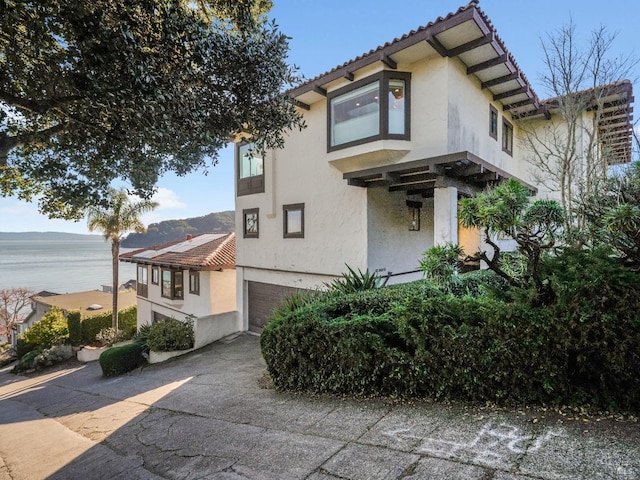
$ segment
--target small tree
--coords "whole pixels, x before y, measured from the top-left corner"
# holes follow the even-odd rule
[[[434,284],[440,287],[446,287],[451,283],[453,276],[459,272],[461,264],[461,257],[465,254],[461,246],[448,243],[445,245],[436,245],[424,252],[423,257],[420,262],[420,268],[426,278]]]
[[[549,282],[544,279],[539,267],[544,253],[555,247],[557,242],[557,234],[564,221],[564,211],[557,201],[549,200],[540,200],[530,203],[528,190],[514,179],[510,179],[494,189],[480,194],[475,197],[461,200],[460,217],[461,223],[466,227],[480,228],[484,232],[485,242],[494,250],[490,255],[485,251],[476,252],[472,259],[485,261],[489,268],[514,286],[521,287],[528,287],[532,285],[537,289],[539,302],[548,303],[553,300],[553,293]],[[502,268],[501,249],[494,240],[496,236],[505,237],[515,240],[519,253],[526,258],[526,270],[521,278],[514,277]]]
[[[30,313],[31,297],[36,293],[26,288],[7,288],[0,290],[0,337],[11,338],[11,332],[15,329],[17,324],[22,323]]]
[[[68,339],[69,335],[68,327],[65,315],[61,309],[54,307],[44,314],[41,320],[38,321],[24,333],[20,335],[20,339],[38,348],[48,348],[65,343]]]
[[[622,175],[616,175],[598,182],[597,193],[583,196],[579,200],[579,209],[587,220],[587,241],[595,246],[602,245],[613,249],[623,261],[623,263],[635,270],[640,270],[640,162],[636,162],[628,166]]]
[[[101,231],[106,241],[111,242],[112,258],[112,309],[112,327],[114,331],[118,330],[119,253],[121,240],[126,233],[131,231],[142,232],[146,229],[140,219],[140,215],[156,208],[159,203],[148,200],[143,200],[135,203],[131,202],[124,189],[117,190],[111,187],[109,197],[109,205],[105,206],[95,206],[90,208],[88,212],[88,227],[90,231]]]

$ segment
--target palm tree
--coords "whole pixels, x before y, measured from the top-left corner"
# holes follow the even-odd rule
[[[140,215],[150,211],[157,207],[159,203],[149,200],[142,200],[133,204],[127,195],[126,189],[110,188],[108,206],[93,206],[89,208],[87,217],[89,231],[101,231],[106,241],[111,241],[112,259],[112,277],[113,281],[112,296],[112,327],[117,333],[118,327],[118,293],[119,277],[118,273],[120,244],[124,234],[131,231],[144,232],[145,228],[140,219]]]

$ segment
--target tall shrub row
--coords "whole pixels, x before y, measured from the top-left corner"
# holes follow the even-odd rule
[[[422,282],[345,295],[319,295],[306,304],[281,309],[262,332],[261,344],[269,372],[277,388],[356,395],[385,395],[496,402],[510,404],[577,404],[640,411],[640,378],[637,374],[640,355],[640,276],[621,267],[612,259],[589,252],[568,252],[547,266],[557,273],[552,276],[558,297],[554,304],[534,307],[527,300],[533,293],[515,289],[509,301],[486,295],[477,285],[478,277],[460,281],[455,288],[457,295],[436,290]]]
[[[81,344],[89,344],[95,341],[96,335],[102,330],[112,326],[112,316],[111,312],[107,312],[82,319],[81,324]],[[137,326],[137,306],[132,307],[119,311],[118,318],[119,329],[132,334],[135,333]]]

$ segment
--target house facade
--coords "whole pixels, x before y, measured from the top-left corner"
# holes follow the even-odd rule
[[[120,261],[135,263],[137,272],[137,303],[138,327],[164,318],[171,317],[182,320],[189,316],[201,318],[236,310],[235,233],[219,234],[208,233],[199,235],[189,236],[184,240],[169,242],[165,244],[136,250],[120,255]]]
[[[389,283],[408,281],[422,277],[417,267],[424,251],[437,244],[458,243],[469,253],[477,251],[482,241],[479,231],[461,228],[457,219],[458,199],[472,195],[507,178],[516,178],[542,199],[557,195],[536,185],[524,144],[525,130],[554,121],[553,102],[541,102],[477,2],[472,2],[457,11],[375,49],[309,81],[291,91],[292,99],[303,114],[308,128],[288,134],[284,148],[259,153],[248,138],[236,142],[237,305],[246,329],[259,331],[284,296],[300,289],[315,289],[346,271],[346,266],[387,276]],[[631,89],[609,99],[614,113],[626,109],[628,124]],[[620,162],[629,160],[630,140],[614,138],[615,129],[607,123],[610,147],[621,141]]]

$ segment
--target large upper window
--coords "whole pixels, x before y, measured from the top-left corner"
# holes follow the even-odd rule
[[[251,143],[238,145],[237,164],[237,170],[238,174],[237,181],[237,195],[239,196],[264,192],[264,160],[263,156],[257,149],[254,143]]]
[[[162,297],[173,299],[184,299],[183,276],[183,270],[166,269],[162,268]]]
[[[384,71],[336,91],[328,94],[328,147],[329,151],[379,139],[410,139],[410,110],[409,97],[410,73]]]

